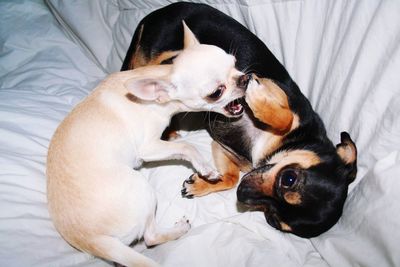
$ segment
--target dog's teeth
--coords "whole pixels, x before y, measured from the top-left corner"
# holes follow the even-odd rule
[[[234,100],[227,105],[225,106],[225,110],[231,114],[232,115],[241,115],[239,114],[243,113],[243,107],[240,103],[240,101],[236,99],[237,100]]]

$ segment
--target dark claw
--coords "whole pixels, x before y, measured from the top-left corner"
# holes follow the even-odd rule
[[[184,182],[188,184],[193,184],[194,182],[194,180],[189,178],[189,179]]]
[[[204,180],[208,180],[209,175],[204,175],[198,174],[198,178],[199,177]]]
[[[194,182],[193,176],[196,175],[194,174],[196,173],[192,174],[189,178],[184,181],[184,183],[191,184],[195,183]]]
[[[186,191],[186,188],[185,188],[181,190],[181,196],[184,198],[192,199],[194,196],[193,194],[188,194],[190,193]]]
[[[185,187],[183,190],[182,188],[181,195],[184,199],[185,198],[192,199],[193,198],[193,194],[189,194],[186,190]]]

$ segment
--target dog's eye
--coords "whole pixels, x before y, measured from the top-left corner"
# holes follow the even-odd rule
[[[211,94],[207,96],[210,99],[215,101],[219,99],[222,95],[224,91],[226,88],[226,86],[225,85],[221,85],[219,86],[218,86],[216,90]]]
[[[285,188],[289,188],[293,186],[296,182],[297,178],[297,174],[295,171],[291,170],[285,170],[280,176],[280,182],[281,186]]]

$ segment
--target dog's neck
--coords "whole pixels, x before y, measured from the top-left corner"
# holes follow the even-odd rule
[[[162,117],[170,119],[172,117],[176,114],[180,113],[181,112],[188,112],[190,111],[185,105],[178,101],[172,101],[164,103],[147,102],[147,104],[145,101],[140,104],[149,107],[152,112],[156,112],[157,113]]]

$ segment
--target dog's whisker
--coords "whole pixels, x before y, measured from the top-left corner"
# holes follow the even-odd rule
[[[229,51],[228,49],[229,52],[228,53],[235,56],[237,54],[232,52],[235,52],[233,50],[234,40],[231,40],[230,44],[229,45]]]
[[[181,121],[183,121],[190,112],[184,112],[183,117],[182,116]]]
[[[250,65],[246,67],[241,70],[243,73],[248,74],[256,71],[257,70],[251,68],[256,64],[250,64]]]

